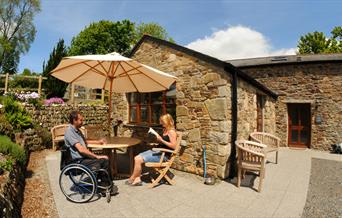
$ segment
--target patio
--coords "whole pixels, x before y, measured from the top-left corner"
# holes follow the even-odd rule
[[[280,152],[278,165],[269,162],[266,166],[266,174],[263,191],[259,194],[256,190],[258,183],[258,176],[254,183],[253,190],[249,185],[254,179],[254,175],[246,175],[241,188],[235,186],[236,178],[231,183],[224,181],[220,181],[213,186],[207,186],[203,184],[203,178],[190,174],[177,171],[173,171],[176,176],[175,180],[177,183],[175,186],[161,185],[151,190],[145,185],[141,187],[131,187],[124,184],[124,180],[119,180],[115,182],[119,189],[119,194],[112,197],[111,203],[107,204],[105,198],[95,199],[91,202],[84,204],[75,204],[67,201],[60,190],[58,184],[59,172],[59,163],[60,153],[56,152],[46,158],[46,162],[49,175],[50,185],[53,192],[55,202],[60,217],[281,217],[301,217],[306,200],[310,177],[311,159],[314,158],[327,159],[341,161],[341,156],[319,151],[307,150],[293,150],[286,148],[282,148]],[[274,153],[270,153],[270,158],[274,158]]]

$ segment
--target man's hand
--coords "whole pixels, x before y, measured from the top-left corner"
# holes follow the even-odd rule
[[[104,155],[98,155],[97,154],[96,159],[108,159],[108,156]]]

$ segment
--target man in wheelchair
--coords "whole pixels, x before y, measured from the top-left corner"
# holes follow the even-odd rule
[[[66,164],[79,164],[89,169],[101,182],[108,184],[104,186],[110,186],[111,194],[116,194],[117,188],[113,185],[109,163],[108,156],[104,155],[99,155],[95,154],[88,149],[87,146],[88,143],[97,144],[95,143],[103,144],[106,142],[103,140],[86,140],[80,129],[83,124],[83,116],[77,111],[72,111],[69,116],[69,120],[70,124],[66,130],[64,136],[65,146],[68,151],[71,160]],[[97,187],[102,188],[100,182]],[[103,178],[98,178],[100,176]]]

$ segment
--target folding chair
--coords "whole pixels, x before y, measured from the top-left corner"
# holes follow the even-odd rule
[[[162,154],[159,162],[149,162],[145,163],[145,166],[148,167],[153,168],[155,171],[159,173],[159,175],[156,179],[152,179],[152,183],[148,187],[152,188],[158,184],[162,178],[165,178],[169,184],[174,185],[175,183],[167,174],[175,159],[178,154],[180,149],[180,145],[182,134],[181,132],[177,132],[177,135],[176,148],[173,150],[161,148],[154,148],[151,150],[163,152],[162,153]],[[166,152],[171,154],[170,158],[166,161],[163,161]]]

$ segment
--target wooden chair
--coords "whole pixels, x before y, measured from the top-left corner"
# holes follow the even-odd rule
[[[61,141],[64,141],[64,135],[66,128],[70,125],[68,124],[63,124],[55,126],[51,129],[52,140],[53,148],[53,150],[56,150],[56,144]]]
[[[177,136],[176,147],[174,150],[172,150],[161,148],[152,148],[152,150],[162,152],[162,154],[159,162],[157,163],[153,162],[149,162],[145,163],[145,166],[148,167],[152,168],[159,173],[159,175],[156,179],[152,179],[152,183],[148,187],[152,188],[158,184],[162,178],[165,178],[169,184],[174,185],[175,183],[167,174],[175,159],[178,154],[180,149],[180,145],[182,134],[181,132],[177,132]],[[170,159],[164,162],[164,157],[166,152],[171,154]]]
[[[272,152],[276,152],[276,165],[278,162],[278,155],[280,143],[280,139],[277,137],[271,134],[263,132],[254,132],[250,134],[250,139],[253,141],[263,144],[267,146],[266,151],[266,153]]]
[[[56,144],[61,141],[64,141],[64,137],[65,131],[70,124],[62,124],[60,125],[54,126],[51,130],[52,139],[53,149],[54,150],[56,150]],[[87,138],[87,131],[85,127],[81,127],[80,129],[83,135]]]
[[[241,180],[241,176],[244,176],[245,171],[255,171],[259,172],[259,178],[260,176],[258,191],[259,192],[261,191],[262,187],[263,180],[265,176],[265,167],[266,157],[265,150],[266,146],[262,144],[255,142],[244,140],[236,140],[235,143],[237,151],[238,176],[237,181],[237,187],[240,187]]]

